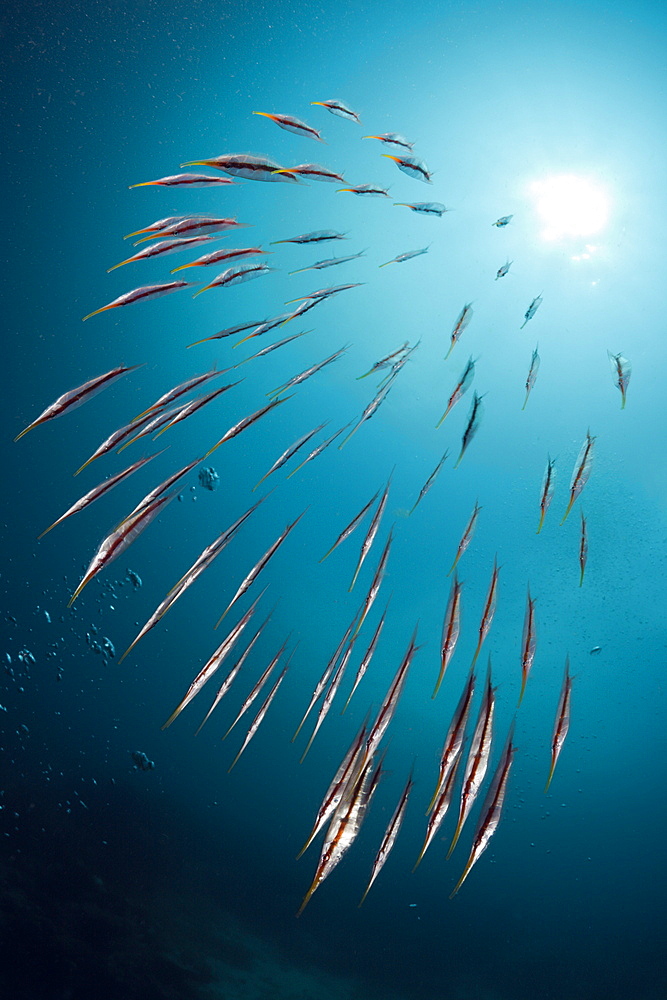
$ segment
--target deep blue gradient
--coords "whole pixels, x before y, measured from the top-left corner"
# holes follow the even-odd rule
[[[2,14],[5,239],[3,439],[0,730],[0,988],[14,1000],[201,998],[307,1000],[661,1000],[667,993],[664,946],[666,528],[664,278],[665,16],[660,4],[542,3],[356,4],[138,3],[9,4]],[[537,652],[515,727],[517,750],[499,830],[455,900],[447,899],[465,864],[479,813],[478,803],[449,862],[445,859],[455,820],[450,814],[414,875],[442,743],[472,658],[495,555],[501,566],[497,612],[478,665],[477,712],[488,653],[498,691],[493,769],[516,710],[527,585],[536,600]],[[317,846],[296,862],[326,787],[368,710],[377,710],[418,622],[419,648],[387,738],[386,770],[357,841],[297,921],[295,914],[316,870]],[[221,481],[212,493],[192,473],[163,515],[67,609],[67,603],[100,540],[156,483],[212,446],[230,425],[267,402],[266,393],[343,346],[346,355],[298,388],[290,400],[209,458]],[[180,381],[214,366],[229,367],[275,340],[307,329],[305,337],[228,375],[242,382],[176,430],[73,473],[107,435]],[[390,187],[390,199],[360,199],[331,185],[244,182],[205,191],[127,186],[177,172],[182,162],[223,153],[254,153],[288,165],[315,160],[359,183]],[[219,246],[263,245],[273,272],[249,284],[191,297],[189,290],[80,321],[81,317],[138,285],[169,281],[169,269]],[[255,622],[276,608],[244,671],[200,734],[192,736],[219,685],[218,676],[166,732],[160,728],[221,639],[266,585]],[[405,341],[421,343],[376,414],[341,451],[335,445],[287,481],[297,459],[253,493],[259,479],[288,444],[326,419],[320,439],[361,415],[379,381],[356,378]],[[365,594],[392,523],[394,536],[386,578],[354,652],[341,692],[303,764],[310,721],[294,745],[291,738],[321,673]],[[561,173],[585,178],[609,198],[608,223],[595,235],[546,240],[530,185]],[[251,227],[194,252],[107,270],[133,252],[123,236],[169,214],[231,215]],[[121,665],[116,661],[156,606],[205,546],[270,488],[271,495],[205,574]],[[261,699],[223,744],[220,740],[258,676],[289,634],[294,660],[263,725],[231,774],[226,774]],[[461,636],[438,697],[432,700],[452,559],[476,500],[483,511],[462,562]],[[362,282],[290,324],[235,349],[236,337],[185,348],[227,326],[281,314],[285,301],[342,282]],[[348,591],[365,525],[320,565],[320,556],[394,470],[381,531],[352,594]],[[72,414],[11,440],[59,394],[118,365],[144,365]],[[37,535],[95,483],[168,444],[167,451],[108,496],[36,542]],[[412,766],[416,782],[399,842],[361,910],[356,908],[387,823]],[[485,396],[480,430],[454,471],[473,391],[434,429],[469,355],[477,360],[474,388]],[[571,728],[548,795],[543,794],[565,655],[574,673]],[[399,172],[368,133],[406,134],[434,174],[430,187]],[[291,520],[305,510],[304,518],[218,632],[213,625],[251,567]],[[570,475],[588,428],[597,439],[591,478],[563,527]],[[362,653],[391,594],[387,623],[374,660],[344,717],[340,712]],[[255,111],[292,114],[321,129],[326,146],[282,130]],[[542,533],[536,534],[546,456],[556,457],[556,490]],[[315,247],[270,242],[329,227],[347,233],[347,241]],[[633,370],[624,411],[606,351],[630,358]],[[365,251],[365,257],[328,271],[287,274],[319,259]],[[361,114],[362,127],[309,104],[337,97]],[[391,203],[434,200],[450,209],[441,219],[418,215]],[[589,560],[581,589],[578,562],[580,508],[588,518]],[[450,454],[437,481],[411,517],[407,513],[445,448]],[[450,331],[465,302],[474,316],[446,362]],[[542,367],[525,411],[521,409],[532,351],[538,342]],[[428,254],[380,269],[391,257],[428,245]],[[105,658],[89,644],[105,636],[115,645],[116,658]],[[221,267],[178,272],[188,280],[211,280]],[[544,303],[522,331],[523,313],[539,293]],[[134,750],[155,762],[153,771],[132,769]],[[493,281],[506,259],[511,273]]]

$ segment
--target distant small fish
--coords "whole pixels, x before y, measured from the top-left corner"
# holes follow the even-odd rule
[[[601,646],[593,646],[589,651],[589,655],[596,655],[600,653],[602,648]]]
[[[473,399],[468,417],[468,420],[462,438],[462,442],[460,452],[456,462],[454,468],[458,467],[470,443],[477,432],[482,412],[482,402],[484,395],[480,395],[474,390]]]
[[[393,160],[401,171],[411,177],[428,183],[432,183],[431,179],[432,175],[423,161],[413,156],[406,156],[400,157],[389,154],[381,154],[384,156]]]
[[[504,216],[497,219],[492,225],[501,228],[507,226],[513,218],[513,215],[507,215],[509,216]]]
[[[587,532],[586,519],[582,510],[581,513],[579,554],[580,575],[579,586],[583,586],[584,576],[587,558],[588,548]]]
[[[440,427],[443,422],[456,404],[470,387],[474,376],[475,362],[472,357],[470,357],[448,400],[447,406],[442,416],[436,425],[436,429]]]
[[[230,175],[258,181],[271,182],[281,181],[298,183],[298,179],[293,175],[280,173],[281,165],[265,157],[259,157],[246,154],[223,154],[214,158],[191,161],[181,164],[181,167],[200,165],[207,166],[220,170]]]
[[[389,197],[388,190],[371,184],[365,184],[354,187],[350,187],[338,189],[339,192],[349,192],[361,196],[368,196]]]
[[[589,479],[592,465],[595,437],[590,436],[590,431],[587,431],[586,439],[583,444],[574,467],[570,484],[570,499],[561,523],[564,523],[578,497]]]
[[[615,355],[608,351],[608,357],[611,364],[614,379],[614,383],[620,390],[622,399],[621,408],[625,408],[626,402],[626,395],[629,382],[631,376],[632,368],[630,361],[619,353]]]
[[[512,261],[508,261],[500,267],[497,271],[495,278],[497,280],[507,275],[513,262]]]
[[[537,295],[531,302],[525,313],[523,322],[520,329],[523,329],[527,322],[532,319],[543,300],[541,295]]]
[[[566,656],[565,672],[557,709],[551,745],[551,764],[544,792],[548,792],[559,756],[569,729],[570,721],[570,708],[572,681],[573,679],[569,671],[569,656]]]
[[[428,253],[429,247],[426,247],[421,249],[404,252],[392,259],[378,266],[383,267],[395,262],[401,263],[420,255]]]
[[[290,174],[298,178],[331,183],[335,182],[344,183],[345,179],[342,175],[314,163],[305,163],[289,168],[281,168],[277,173]]]
[[[322,106],[335,115],[361,124],[359,115],[350,109],[342,102],[336,99],[331,99],[323,102],[318,101],[310,103],[313,105]]]
[[[401,135],[396,133],[382,133],[384,134],[364,136],[363,138],[377,139],[383,143],[383,144],[396,145],[411,151],[415,143],[409,141]]]
[[[552,499],[555,481],[555,458],[553,461],[548,455],[548,461],[542,485],[540,497],[540,517],[538,527],[536,533],[540,533],[544,524],[544,520]]]
[[[312,138],[323,143],[320,132],[299,119],[289,115],[267,113],[265,112],[253,112],[253,114],[263,116],[268,118],[283,129],[295,134]]]
[[[166,295],[183,288],[194,287],[192,283],[181,281],[173,281],[173,282],[155,285],[142,286],[125,293],[104,306],[97,309],[83,317],[83,321],[106,311],[138,302],[156,298]]]
[[[275,245],[283,243],[303,244],[318,243],[329,241],[347,239],[346,235],[333,230],[322,230],[310,232],[293,237],[280,240],[272,241],[271,245]]]
[[[251,264],[228,268],[219,274],[209,283],[194,293],[193,298],[210,289],[217,288],[228,287],[242,283],[269,273],[275,269],[263,264]]]
[[[529,586],[528,588],[523,633],[521,659],[521,667],[522,675],[520,692],[518,704],[520,705],[523,698],[528,677],[533,664],[536,648],[536,634],[535,615],[534,611],[535,605],[535,599],[531,598]]]
[[[535,384],[540,365],[540,357],[538,353],[538,345],[537,345],[532,354],[530,366],[525,385],[526,392],[522,410],[525,409],[530,394]]]
[[[190,173],[182,173],[180,174],[167,176],[154,180],[129,185],[129,189],[145,186],[181,186],[191,188],[203,188],[207,187],[234,184],[234,181],[227,178],[217,177],[209,175]]]
[[[444,359],[447,360],[454,347],[467,327],[473,315],[472,303],[466,303],[463,308],[457,319],[450,335],[450,347]]]
[[[399,203],[395,202],[394,205],[401,207],[408,207],[414,212],[427,215],[434,215],[439,217],[451,210],[446,208],[443,204],[435,202],[421,203]]]

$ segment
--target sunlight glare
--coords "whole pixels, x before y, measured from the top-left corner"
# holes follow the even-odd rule
[[[545,240],[553,241],[565,237],[589,236],[600,231],[607,221],[608,209],[608,202],[604,193],[590,181],[573,175],[559,175],[531,184],[531,191],[536,203],[537,210],[545,225],[542,235]]]

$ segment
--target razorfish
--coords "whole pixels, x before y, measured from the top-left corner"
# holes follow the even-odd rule
[[[382,133],[384,134],[364,136],[365,139],[376,139],[382,142],[383,144],[396,145],[411,151],[415,143],[409,141],[401,135],[396,133]]]
[[[461,756],[460,748],[453,760],[452,766],[445,779],[442,790],[437,796],[431,809],[424,841],[419,855],[413,868],[413,873],[417,869],[433,839],[440,827],[449,809],[453,796],[454,787]]]
[[[166,431],[194,414],[225,392],[239,384],[243,379],[236,382],[228,384],[196,398],[179,409],[179,410],[168,422],[161,426],[155,437],[159,437]]]
[[[580,451],[574,467],[570,484],[570,498],[564,515],[561,522],[563,524],[570,512],[574,503],[580,494],[589,479],[592,465],[593,453],[595,438],[591,436],[589,430]]]
[[[387,827],[372,867],[370,879],[358,905],[361,907],[369,891],[385,863],[396,841],[402,825],[409,798],[414,782],[411,772]]]
[[[467,524],[459,543],[454,561],[448,573],[449,576],[455,569],[461,557],[468,547],[472,538],[481,508],[476,500],[473,511]]]
[[[378,490],[374,495],[353,518],[350,522],[339,535],[336,540],[319,561],[321,563],[344,541],[348,538],[363,519],[366,513],[374,503],[379,494]]]
[[[432,486],[449,454],[448,450],[446,450],[439,462],[422,487],[416,500],[408,514],[412,514],[417,506]]]
[[[443,422],[456,404],[462,397],[469,388],[474,377],[475,363],[474,359],[470,357],[448,400],[446,409],[436,425],[436,429],[440,427]]]
[[[300,384],[321,370],[328,365],[334,362],[346,352],[347,346],[340,349],[322,361],[295,375],[286,382],[266,395],[275,397],[295,386]]]
[[[397,705],[402,693],[410,666],[415,654],[419,648],[416,644],[417,628],[415,628],[405,654],[397,671],[389,686],[387,692],[366,740],[366,756],[372,758],[378,747],[395,713]]]
[[[137,421],[151,413],[162,409],[172,403],[177,399],[207,382],[224,374],[231,369],[225,369],[221,370],[214,367],[207,372],[193,377],[184,381],[173,387],[162,395],[152,404],[143,411],[134,419]]]
[[[358,617],[356,613],[353,619],[338,645],[332,657],[328,662],[322,675],[316,685],[306,710],[292,738],[291,742],[295,742],[310,713],[317,702],[322,695],[337,665],[339,658],[350,638]]]
[[[543,300],[541,295],[538,295],[532,300],[525,313],[523,322],[520,328],[521,330],[531,318],[532,319]]]
[[[268,113],[264,112],[252,112],[254,114],[266,117],[283,129],[294,134],[312,138],[323,143],[320,132],[297,118],[289,115]]]
[[[497,557],[494,557],[494,564],[491,579],[485,601],[479,628],[479,636],[472,662],[472,666],[474,666],[481,650],[482,645],[487,635],[492,623],[496,608],[497,588],[499,569],[497,565]]]
[[[378,371],[386,368],[389,366],[389,362],[396,357],[404,354],[408,348],[410,342],[406,341],[401,347],[393,351],[373,364],[369,370],[360,376],[356,377],[360,380]]]
[[[481,789],[488,766],[491,752],[495,703],[495,696],[491,681],[491,664],[489,659],[485,689],[470,747],[465,767],[462,786],[458,821],[447,856],[449,858],[455,848],[464,824]]]
[[[420,255],[426,254],[430,247],[426,247],[421,249],[404,252],[389,261],[379,265],[380,268],[396,262],[401,263]]]
[[[608,357],[611,364],[614,379],[614,383],[620,390],[622,399],[621,408],[625,408],[626,402],[626,395],[632,369],[630,361],[619,353],[615,355],[608,351]]]
[[[540,517],[538,527],[536,533],[540,533],[542,529],[545,517],[552,499],[555,481],[555,458],[553,461],[548,455],[548,461],[543,480],[540,496]]]
[[[270,691],[250,726],[241,747],[229,768],[228,773],[232,770],[256,733],[280,687],[283,681],[289,666],[289,661],[288,661]]]
[[[280,468],[284,466],[293,456],[298,451],[321,430],[327,425],[323,423],[301,436],[286,449],[281,454],[268,471],[264,474],[253,488],[253,493],[263,481]]]
[[[31,430],[50,420],[54,419],[86,402],[124,375],[137,369],[141,365],[136,365],[128,367],[120,366],[92,379],[60,396],[52,403],[33,421],[16,436],[14,441],[18,441]]]
[[[507,275],[513,262],[512,261],[508,261],[500,267],[497,271],[495,278],[497,280]]]
[[[287,646],[289,638],[287,638],[260,676],[243,703],[236,717],[221,739],[225,740],[237,724],[259,695],[284,652]]]
[[[265,264],[249,264],[236,267],[231,267],[225,270],[218,275],[208,284],[193,294],[193,298],[208,290],[215,288],[229,287],[235,285],[248,281],[269,273],[275,269]]]
[[[391,476],[390,476],[379,502],[370,524],[366,535],[362,543],[361,549],[350,587],[349,592],[353,589],[362,566],[372,546],[379,529],[380,523],[386,507],[391,483]]]
[[[486,796],[474,836],[473,845],[467,862],[461,877],[450,895],[450,899],[457,894],[473,866],[487,847],[499,824],[505,799],[508,779],[515,751],[513,744],[514,723],[512,723],[506,744]]]
[[[144,228],[126,235],[122,238],[127,239],[147,234],[151,234],[154,239],[157,235],[176,223],[182,221],[189,217],[181,215],[162,218]]]
[[[288,173],[299,178],[310,180],[333,183],[334,182],[345,183],[345,179],[342,175],[330,170],[327,168],[315,163],[305,163],[289,168],[283,168],[276,173]]]
[[[431,179],[432,175],[429,171],[425,163],[419,158],[412,156],[404,156],[400,157],[389,154],[381,154],[394,161],[399,169],[406,174],[411,177],[428,183],[432,183]]]
[[[513,215],[507,215],[509,216],[504,216],[497,219],[492,225],[499,228],[502,228],[508,225],[513,217]]]
[[[204,188],[208,187],[233,184],[235,182],[228,178],[218,177],[203,174],[187,173],[179,173],[181,174],[167,176],[146,182],[142,182],[129,185],[129,189],[145,186],[180,186],[190,188]]]
[[[338,99],[331,99],[323,102],[317,101],[310,104],[324,107],[331,113],[335,115],[361,124],[359,115],[350,109]]]
[[[469,445],[476,433],[478,429],[482,411],[482,401],[485,394],[481,395],[481,397],[475,390],[466,426],[462,438],[462,442],[460,452],[456,462],[454,468],[458,467]]]
[[[152,418],[152,414],[148,414],[140,418],[136,418],[129,423],[116,430],[103,441],[86,461],[78,468],[74,474],[76,476],[95,460],[103,455],[108,453],[121,444],[131,435],[136,434],[136,431],[149,422]]]
[[[253,615],[261,596],[255,602],[238,623],[234,627],[210,657],[191,683],[185,695],[176,708],[161,728],[166,730],[172,723],[203,688],[208,681],[219,668],[240,637]]]
[[[448,666],[454,653],[460,632],[460,610],[462,585],[455,574],[451,587],[444,619],[440,651],[440,669],[432,697],[436,697]]]
[[[135,246],[159,236],[160,237],[171,236],[194,237],[204,234],[217,234],[226,232],[232,229],[245,228],[247,224],[238,222],[235,218],[196,215],[190,217],[186,217],[172,223],[156,234],[147,235],[133,244]]]
[[[573,678],[570,674],[569,655],[566,659],[565,670],[555,721],[551,744],[551,765],[544,792],[548,792],[554,773],[556,765],[569,729],[570,721],[570,706],[572,682]]]
[[[522,410],[525,409],[530,394],[535,384],[540,365],[540,357],[538,353],[538,344],[532,353],[530,366],[525,385],[526,392]]]
[[[581,587],[583,583],[588,551],[587,530],[586,519],[582,510],[581,515],[580,535],[579,554],[580,575],[579,586]]]
[[[523,630],[521,658],[521,663],[522,677],[518,705],[520,705],[524,695],[527,679],[533,664],[536,648],[536,630],[534,608],[536,600],[531,598],[529,586],[527,592],[527,598]]]
[[[315,738],[325,719],[330,709],[334,699],[340,687],[341,682],[352,652],[356,639],[356,634],[353,634],[334,672],[330,682],[329,687],[325,694],[319,710],[316,722],[310,737],[300,759],[300,763],[303,763],[313,743]]]
[[[451,352],[469,323],[473,314],[472,303],[466,303],[463,308],[457,319],[450,335],[450,347],[444,359],[447,360]]]
[[[182,281],[174,281],[167,283],[138,287],[118,297],[111,302],[95,310],[83,317],[83,321],[108,310],[121,307],[141,301],[158,298],[184,288],[194,287],[193,283]]]
[[[356,638],[376,598],[383,580],[387,562],[393,538],[391,529],[382,553],[372,581],[362,607],[352,638]]]
[[[212,167],[230,175],[248,179],[269,182],[283,181],[287,182],[298,183],[297,178],[287,173],[281,173],[281,165],[265,157],[261,157],[244,154],[223,154],[213,158],[183,163],[180,167],[194,166],[199,165]]]
[[[427,814],[431,812],[437,800],[442,793],[463,746],[465,732],[476,681],[475,673],[471,668],[450,723],[445,739],[440,759],[437,784],[427,809]]]
[[[290,238],[272,241],[270,245],[275,245],[285,243],[302,244],[319,243],[337,240],[347,239],[346,235],[333,230],[322,230],[320,231],[314,231],[306,233]]]
[[[225,262],[262,254],[269,253],[258,247],[247,247],[249,248],[229,249],[221,249],[207,254],[188,264],[181,265],[170,272],[172,274],[180,270],[193,267],[208,266],[218,263]]]
[[[341,428],[319,445],[291,472],[287,476],[288,479],[302,468],[306,464],[316,458],[348,428],[349,424]]]
[[[372,659],[384,625],[388,608],[388,603],[377,626],[370,643],[357,670],[352,688],[343,708],[341,714],[344,714],[359,684],[365,674]]]
[[[417,213],[427,215],[432,215],[440,217],[447,212],[452,210],[446,208],[443,204],[435,202],[421,203],[399,203],[395,202],[394,206],[407,207]]]
[[[215,239],[215,236],[209,235],[201,235],[199,236],[160,241],[147,247],[119,263],[107,269],[107,274],[126,264],[142,260],[173,253],[188,249],[192,249],[197,246]]]
[[[210,336],[187,345],[188,348],[213,340],[222,339],[231,336],[249,329],[253,329],[261,324],[256,321],[249,323],[242,323],[229,328],[226,328]]]
[[[389,197],[388,189],[384,189],[376,185],[370,184],[364,184],[353,187],[349,187],[338,189],[338,192],[347,192],[355,194],[359,196],[364,196]]]
[[[153,455],[140,459],[129,467],[114,475],[96,486],[78,500],[64,513],[38,536],[38,541],[56,526],[61,523],[67,518],[80,511],[108,492],[114,487],[162,452],[159,452]]]
[[[335,257],[321,260],[311,265],[289,272],[290,275],[301,273],[308,270],[314,269],[318,270],[346,263],[359,258],[365,255],[366,251],[362,251],[358,253],[342,257]]]

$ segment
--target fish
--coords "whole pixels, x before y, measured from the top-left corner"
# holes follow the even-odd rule
[[[366,513],[373,504],[379,495],[379,490],[374,495],[353,518],[350,522],[339,535],[336,540],[319,561],[321,563],[344,541],[348,538],[363,519]]]
[[[453,898],[458,892],[470,871],[487,847],[491,838],[497,829],[501,816],[505,798],[508,779],[515,751],[513,744],[514,723],[512,723],[506,744],[490,785],[482,807],[469,857],[463,872],[449,898]]]
[[[155,238],[158,234],[169,228],[170,226],[189,217],[180,215],[162,218],[144,228],[124,236],[124,239],[130,239],[136,236],[148,234],[152,234],[151,238]]]
[[[230,526],[217,536],[201,553],[190,567],[170,590],[167,595],[154,611],[130,645],[123,654],[118,662],[122,663],[139,641],[154,627],[181,596],[212,563],[245,522],[267,497],[262,497]]]
[[[387,859],[396,841],[402,825],[410,794],[415,782],[411,772],[387,827],[376,856],[373,862],[370,879],[358,905],[361,907]]]
[[[513,218],[513,215],[507,215],[509,216],[504,216],[497,219],[492,225],[493,226],[500,228],[507,226]]]
[[[348,187],[337,189],[337,193],[342,192],[348,192],[360,196],[389,197],[388,189],[384,189],[378,186],[371,184],[365,184],[352,187]]]
[[[415,203],[401,203],[395,202],[394,206],[407,207],[419,214],[440,216],[452,210],[447,208],[442,204],[437,202]]]
[[[440,650],[440,669],[432,696],[433,700],[437,695],[446,671],[454,653],[460,632],[460,609],[462,585],[455,574],[451,586],[444,620]]]
[[[78,500],[64,513],[38,536],[38,541],[59,524],[72,515],[77,513],[111,490],[119,483],[163,452],[159,452],[150,456],[140,459],[125,469],[117,473],[96,486]]]
[[[463,308],[457,319],[450,335],[450,347],[444,359],[447,360],[451,352],[469,323],[473,314],[472,303],[466,303]]]
[[[366,251],[362,251],[358,253],[342,257],[328,258],[302,268],[297,269],[288,273],[291,275],[314,269],[318,270],[346,263],[359,258],[365,255]]]
[[[221,622],[232,607],[241,596],[247,591],[275,553],[306,513],[305,509],[295,520],[289,523],[281,534],[272,544],[269,548],[252,568],[239,586],[235,594],[218,620],[215,626],[216,630]]]
[[[530,593],[530,589],[528,586],[527,595],[527,600],[524,621],[522,642],[521,661],[522,678],[518,704],[520,705],[524,695],[527,679],[533,664],[536,648],[536,631],[534,609],[535,599],[531,599]]]
[[[357,836],[380,777],[381,769],[372,772],[373,762],[372,758],[362,760],[358,773],[348,785],[334,814],[327,832],[315,875],[297,913],[297,917],[301,915],[317,888],[336,866],[355,840]]]
[[[233,682],[235,680],[258,639],[271,618],[271,612],[269,614],[254,635],[245,650],[227,674],[216,694],[214,699],[208,711],[199,726],[195,732],[195,736],[197,736],[217,706],[230,689]]]
[[[289,115],[267,113],[265,112],[253,112],[253,114],[267,117],[281,128],[294,134],[312,138],[323,143],[320,132],[297,118]]]
[[[419,648],[416,644],[417,628],[415,627],[407,649],[401,662],[390,684],[374,723],[371,727],[365,745],[366,757],[371,759],[379,746],[393,717],[404,687],[410,666],[415,655]]]
[[[355,639],[361,628],[378,594],[384,575],[393,538],[392,530],[390,531],[368,591],[361,610],[352,638]]]
[[[396,357],[402,355],[408,348],[409,342],[405,341],[401,347],[393,351],[373,364],[369,370],[360,376],[356,377],[360,380],[367,377],[372,374],[389,366],[389,362]]]
[[[218,275],[208,284],[194,293],[193,298],[208,290],[213,288],[230,287],[253,279],[269,273],[275,269],[263,264],[249,264],[236,267],[229,267]]]
[[[361,124],[359,115],[350,109],[342,102],[336,99],[332,99],[322,102],[311,102],[311,105],[315,105],[324,107],[331,113],[335,115]]]
[[[458,467],[470,443],[478,430],[482,409],[482,401],[485,394],[481,395],[474,391],[473,399],[469,413],[467,423],[462,438],[462,443],[460,452],[456,462],[454,468]]]
[[[287,646],[289,639],[288,637],[262,673],[243,703],[236,717],[221,739],[225,740],[252,704],[257,698],[283,654]]]
[[[580,574],[579,587],[583,585],[584,576],[587,558],[588,548],[587,533],[586,518],[581,510],[580,540],[579,549],[579,556]]]
[[[329,286],[310,293],[304,296],[287,301],[286,304],[290,304],[294,302],[309,301],[315,299],[326,299],[343,291],[351,289],[355,287],[361,287],[362,283],[350,283],[333,286]]]
[[[334,230],[322,230],[305,233],[291,238],[287,238],[280,240],[272,241],[270,245],[275,245],[285,243],[301,244],[318,243],[347,239],[346,235]]]
[[[314,163],[305,163],[289,168],[283,168],[276,173],[288,173],[299,178],[309,180],[333,183],[334,182],[345,183],[344,176],[318,164]]]
[[[221,370],[214,366],[213,368],[206,372],[186,380],[173,387],[162,395],[152,404],[143,411],[134,419],[137,421],[150,414],[163,409],[180,397],[227,372],[231,369]]]
[[[463,747],[465,732],[475,687],[476,679],[474,671],[471,667],[449,726],[440,759],[439,766],[438,780],[427,810],[427,814],[432,811],[437,800],[442,794]]]
[[[358,615],[356,614],[346,631],[338,645],[335,652],[329,661],[313,692],[308,706],[290,742],[295,742],[310,713],[317,702],[322,695],[337,665],[339,658],[350,638],[357,620]]]
[[[295,311],[287,313],[283,313],[273,317],[254,327],[249,334],[233,345],[234,349],[251,339],[253,339],[287,323],[295,316]]]
[[[525,313],[523,322],[520,328],[521,330],[531,318],[532,319],[543,300],[541,295],[538,295],[532,300]]]
[[[590,430],[588,430],[586,438],[581,448],[576,462],[573,471],[570,484],[570,496],[567,508],[561,522],[561,526],[564,523],[574,504],[587,482],[590,476],[592,465],[595,437],[590,436]]]
[[[147,413],[145,416],[139,417],[127,424],[116,430],[103,441],[86,461],[75,471],[74,476],[78,475],[81,471],[98,458],[105,454],[109,453],[131,435],[135,433],[152,418],[153,413]]]
[[[185,695],[176,708],[161,728],[166,730],[180,714],[190,703],[219,668],[224,660],[233,648],[254,614],[261,595],[233,628],[207,661],[191,683]]]
[[[234,181],[227,178],[217,177],[203,174],[187,173],[179,173],[181,174],[167,176],[146,182],[142,182],[129,185],[129,189],[145,186],[180,186],[190,188],[204,188],[218,185],[227,185],[234,184]]]
[[[356,432],[363,423],[371,418],[375,413],[388,394],[391,387],[391,383],[380,388],[378,392],[367,406],[359,419],[340,444],[337,449],[341,450]]]
[[[495,696],[491,681],[491,663],[489,659],[485,689],[470,747],[465,768],[462,786],[458,821],[447,856],[449,858],[455,848],[464,824],[481,789],[488,766],[491,752],[495,703]]]
[[[498,269],[494,281],[507,275],[511,266],[514,261],[508,261]]]
[[[317,457],[346,430],[349,425],[348,424],[337,431],[314,449],[287,477],[288,479],[297,472],[305,465]]]
[[[195,468],[203,459],[197,458],[169,476],[162,482],[148,493],[130,513],[128,517],[132,517],[135,514],[142,508],[150,504],[156,499],[174,486],[176,482]],[[124,520],[128,519],[127,516]]]
[[[482,507],[481,508],[476,500],[473,511],[459,543],[454,561],[448,572],[448,576],[453,572],[457,565],[459,560],[468,547],[475,529],[478,517]]]
[[[404,156],[400,157],[389,154],[381,154],[394,161],[399,169],[410,177],[429,183],[433,183],[431,179],[432,175],[429,171],[425,163],[419,158],[412,156]]]
[[[564,676],[557,709],[551,744],[551,764],[544,792],[548,792],[559,756],[568,733],[570,722],[570,713],[571,691],[573,678],[570,674],[569,654],[566,659]]]
[[[384,144],[397,145],[404,148],[409,151],[413,150],[414,143],[409,141],[399,134],[395,133],[384,133],[384,134],[364,136],[363,139],[376,139],[380,141]]]
[[[446,409],[436,425],[436,429],[440,427],[443,422],[456,404],[462,397],[469,388],[473,380],[475,367],[475,361],[471,356],[468,361],[451,394],[448,400]]]
[[[343,708],[341,714],[344,714],[360,682],[365,674],[372,659],[384,625],[388,608],[387,604],[367,649],[358,668],[352,688]]]
[[[52,403],[34,420],[28,425],[14,438],[15,443],[33,429],[72,410],[81,405],[118,380],[122,376],[138,369],[140,365],[128,366],[120,366],[90,380],[77,387],[62,394]]]
[[[238,380],[237,382],[231,383],[196,398],[179,409],[179,412],[174,415],[165,425],[161,427],[155,436],[155,438],[159,437],[166,431],[201,409],[216,398],[227,391],[241,383],[244,380]]]
[[[118,449],[118,455],[132,444],[143,437],[147,437],[156,432],[167,424],[185,409],[188,404],[184,402],[168,409],[153,411],[147,415],[148,419],[146,423],[143,418],[136,420],[134,429],[138,432],[132,437],[124,441]]]
[[[446,450],[435,468],[422,487],[416,501],[410,509],[409,514],[411,515],[433,484],[449,454],[449,450]]]
[[[412,870],[415,871],[420,864],[427,850],[440,827],[449,809],[453,795],[454,787],[461,756],[460,749],[453,760],[452,765],[445,779],[442,790],[435,800],[429,816],[425,838],[419,855]]]
[[[308,368],[289,379],[289,380],[266,395],[270,396],[277,396],[300,384],[321,370],[326,366],[334,362],[344,354],[347,350],[347,346],[340,349],[322,361]]]
[[[265,479],[287,463],[293,456],[302,447],[327,425],[326,421],[300,437],[285,450],[281,454],[268,471],[264,474],[253,488],[253,493]]]
[[[555,458],[553,461],[548,455],[548,461],[543,480],[540,497],[540,517],[538,527],[536,533],[540,533],[542,529],[546,514],[550,505],[552,499],[555,481]]]
[[[621,405],[621,409],[624,409],[626,404],[626,394],[632,370],[631,362],[620,353],[615,355],[608,351],[608,357],[611,364],[614,383],[620,390],[622,399]]]
[[[409,251],[400,254],[391,260],[379,265],[379,267],[383,267],[395,262],[401,263],[420,255],[428,253],[429,247],[426,247],[421,249]]]
[[[292,335],[277,342],[272,343],[249,357],[238,363],[239,366],[248,362],[264,356],[286,345],[291,342],[304,336],[313,331],[311,329],[297,334]]]
[[[283,181],[287,182],[298,183],[297,178],[289,174],[280,173],[281,165],[265,157],[260,157],[244,154],[223,154],[213,158],[191,161],[181,164],[181,168],[191,166],[207,166],[221,171],[230,175],[253,180],[268,182]]]
[[[249,248],[229,249],[222,249],[212,252],[201,257],[196,260],[173,269],[170,273],[173,274],[180,270],[195,267],[209,266],[214,264],[268,253],[259,247],[247,247]]]
[[[196,247],[215,239],[215,236],[209,235],[201,235],[190,237],[159,241],[158,243],[154,243],[119,263],[107,269],[107,274],[126,264],[141,260],[169,254]]]
[[[259,322],[255,321],[250,323],[242,323],[218,332],[215,334],[187,345],[188,348],[213,340],[221,339],[235,335],[246,330],[255,328],[265,321]]]
[[[289,666],[289,661],[281,672],[255,717],[247,733],[242,745],[228,770],[229,774],[256,733],[280,687],[283,681]]]
[[[192,283],[184,281],[174,281],[167,283],[138,287],[118,297],[111,302],[91,312],[83,317],[83,321],[109,310],[132,304],[136,302],[157,298],[187,287],[195,287]]]
[[[172,495],[157,498],[152,504],[143,508],[131,517],[125,520],[101,542],[82,579],[69,601],[68,608],[72,606],[82,591],[92,579],[123,552],[127,549],[154,519],[165,505],[173,499]]]
[[[235,218],[197,215],[179,219],[163,229],[159,233],[148,235],[134,243],[134,247],[157,236],[162,237],[168,236],[197,237],[200,235],[225,233],[233,229],[245,228],[247,224],[238,222]]]
[[[522,408],[524,410],[528,401],[529,396],[535,384],[540,365],[540,357],[538,353],[538,345],[535,346],[537,347],[533,350],[531,360],[530,366],[525,385],[526,391],[524,402]]]
[[[497,557],[494,557],[494,564],[491,579],[487,593],[480,623],[478,640],[472,662],[471,667],[474,667],[480,652],[483,643],[490,629],[496,609],[497,587],[499,572],[499,568],[497,565]]]
[[[334,672],[327,690],[319,710],[316,722],[310,737],[300,759],[302,764],[309,751],[316,736],[328,713],[342,681],[343,675],[348,663],[356,640],[356,633],[351,636],[351,638]]]
[[[372,546],[378,531],[382,517],[386,508],[391,481],[391,476],[390,476],[372,519],[365,537],[362,543],[358,560],[348,592],[352,592],[362,566]]]

